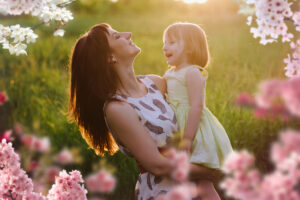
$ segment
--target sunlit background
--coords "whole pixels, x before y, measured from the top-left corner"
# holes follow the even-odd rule
[[[184,3],[203,3],[207,2],[207,0],[183,0]]]
[[[98,160],[104,160],[94,154],[81,137],[77,126],[68,120],[69,75],[68,66],[70,52],[77,38],[83,34],[92,26],[98,23],[109,23],[115,30],[132,32],[132,40],[143,50],[136,59],[134,67],[136,74],[154,74],[163,75],[168,68],[162,50],[162,35],[165,28],[172,23],[180,21],[186,21],[199,24],[206,32],[208,40],[211,59],[208,69],[207,93],[206,100],[208,107],[220,121],[226,130],[235,149],[247,148],[256,155],[258,167],[263,171],[268,171],[273,167],[268,160],[270,142],[276,139],[279,130],[291,124],[281,122],[271,123],[258,120],[254,118],[251,110],[244,110],[234,105],[234,99],[240,93],[245,91],[253,93],[257,90],[258,83],[269,78],[284,78],[282,59],[286,57],[289,47],[280,43],[263,46],[259,44],[258,40],[253,38],[246,23],[246,17],[238,14],[239,5],[235,1],[229,0],[121,0],[78,0],[69,5],[74,15],[74,20],[65,26],[66,33],[64,37],[52,37],[54,26],[40,26],[38,20],[34,18],[0,16],[0,23],[4,25],[19,23],[25,26],[37,27],[36,31],[39,35],[38,41],[28,47],[28,56],[11,56],[7,50],[0,49],[0,91],[5,90],[8,94],[9,102],[0,108],[0,133],[18,123],[23,125],[26,133],[30,133],[37,136],[49,137],[51,144],[51,151],[56,153],[65,147],[71,148],[77,147],[83,160],[78,164],[67,165],[66,169],[79,169],[84,176],[94,171],[100,165]],[[118,184],[114,193],[110,195],[103,194],[99,195],[108,199],[128,200],[134,198],[134,191],[138,170],[134,160],[124,156],[119,152],[112,156],[106,155],[106,162],[116,167],[115,175],[118,179]],[[52,162],[53,158],[48,158],[48,162]]]

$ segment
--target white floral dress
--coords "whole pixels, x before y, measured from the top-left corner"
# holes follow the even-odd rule
[[[126,102],[134,108],[138,115],[141,122],[144,126],[150,135],[156,143],[158,148],[161,148],[166,145],[166,142],[168,138],[172,137],[173,133],[177,131],[177,123],[175,113],[165,100],[158,88],[150,78],[146,76],[137,76],[138,79],[144,83],[148,90],[147,94],[145,96],[138,98],[134,98],[125,96],[117,95],[115,97],[121,100]],[[168,192],[173,184],[171,180],[166,177],[157,177],[149,172],[143,170],[143,168],[141,168],[136,187],[136,192],[135,190],[137,200],[150,200],[154,199],[159,195]],[[128,156],[133,156],[123,145],[118,144],[120,149],[124,154]]]

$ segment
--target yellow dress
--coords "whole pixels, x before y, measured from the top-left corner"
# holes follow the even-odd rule
[[[204,166],[212,168],[220,169],[226,156],[232,151],[232,147],[229,139],[225,130],[221,124],[205,105],[205,92],[206,82],[205,80],[204,88],[203,100],[204,106],[199,126],[192,145],[191,152],[190,162],[204,165]],[[188,69],[193,68],[198,68],[201,72],[204,78],[207,79],[208,75],[207,71],[203,68],[195,65],[190,65],[192,66],[185,67],[175,71],[174,67],[169,69],[164,76],[167,81],[167,90],[166,99],[169,104],[173,109],[176,115],[178,125],[180,133],[184,133],[187,122],[189,111],[190,110],[189,99],[186,83],[186,73]]]

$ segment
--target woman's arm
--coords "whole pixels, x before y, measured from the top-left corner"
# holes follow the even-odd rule
[[[187,144],[186,145],[186,149],[189,151],[191,147],[192,142],[194,138],[199,125],[203,108],[203,101],[204,89],[203,85],[205,84],[205,80],[203,76],[199,70],[195,68],[190,68],[186,73],[186,80],[187,88],[189,99],[190,108],[188,116],[186,128],[184,133],[184,137],[183,137]]]
[[[148,171],[157,176],[160,176],[170,174],[175,167],[175,165],[168,159],[161,155],[155,142],[152,138],[139,120],[138,116],[136,112],[131,106],[124,102],[110,102],[106,107],[106,112],[107,122],[116,139],[122,143],[133,155],[138,162]]]

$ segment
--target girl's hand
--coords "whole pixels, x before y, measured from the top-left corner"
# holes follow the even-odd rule
[[[180,149],[181,149],[187,152],[190,157],[190,152],[192,145],[192,140],[187,139],[183,139],[183,143]]]

